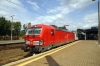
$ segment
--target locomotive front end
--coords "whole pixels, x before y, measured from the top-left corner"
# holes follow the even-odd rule
[[[31,48],[35,48],[35,46],[39,46],[43,45],[44,42],[42,38],[41,39],[42,27],[38,27],[34,26],[35,27],[28,28],[24,37],[25,43],[25,44],[22,48],[22,50],[26,51],[29,47],[29,50]]]

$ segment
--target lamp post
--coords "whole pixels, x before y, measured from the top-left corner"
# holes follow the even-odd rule
[[[11,28],[11,41],[12,39],[12,28],[13,16],[15,15],[10,16],[12,17]]]
[[[99,16],[100,18],[99,13],[99,0],[98,1],[98,43],[100,46],[100,21]],[[94,1],[96,0],[91,0]]]

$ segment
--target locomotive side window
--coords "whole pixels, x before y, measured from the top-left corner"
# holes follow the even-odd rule
[[[51,30],[51,34],[53,37],[54,33],[54,30]]]
[[[37,28],[28,28],[26,32],[26,35],[40,35],[41,29],[43,28],[39,27],[35,27]]]

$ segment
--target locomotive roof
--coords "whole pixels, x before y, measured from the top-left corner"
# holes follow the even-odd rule
[[[61,29],[59,28],[55,25],[50,25],[52,26],[57,30],[65,31],[68,32],[72,32],[65,29]]]
[[[35,26],[40,27],[47,26],[53,29],[62,31],[69,32],[71,32],[65,29],[59,29],[56,25],[52,25],[42,24],[37,24],[35,25],[30,26],[27,28],[33,28]]]
[[[32,28],[36,26],[39,27],[49,27],[55,29],[53,26],[44,24],[38,24],[30,26],[27,28]]]

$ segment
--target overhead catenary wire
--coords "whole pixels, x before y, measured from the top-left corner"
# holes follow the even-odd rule
[[[49,11],[47,9],[43,7],[38,4],[37,4],[39,7],[46,11]],[[51,13],[51,15],[55,16],[55,14]],[[26,0],[32,2],[34,1],[31,0]]]
[[[7,1],[18,6],[31,11],[39,15],[44,16],[44,15],[35,11],[30,9],[18,4],[13,2],[10,0],[5,0]],[[38,6],[47,11],[48,11],[48,10],[41,6],[37,4]],[[58,18],[62,20],[62,21],[64,20],[56,16]],[[54,16],[55,16],[52,12],[51,14]],[[27,1],[34,2],[30,0],[29,0]],[[64,24],[61,22],[60,22],[60,23]],[[55,21],[57,21],[56,19]],[[53,20],[54,20],[54,19],[53,18]]]
[[[44,16],[44,15],[35,11],[25,7],[15,3],[10,0],[5,0],[7,1],[20,7],[24,8],[33,12],[39,15]]]
[[[44,15],[35,11],[25,7],[13,2],[10,0],[5,0],[13,4],[23,8],[31,11],[42,16],[44,16]],[[44,9],[45,9],[45,8],[44,7]]]
[[[49,11],[47,9],[38,4],[37,4],[39,7],[46,11]],[[26,1],[34,2],[35,1],[29,0]],[[55,16],[52,12],[51,14]]]
[[[38,4],[37,4],[39,7],[46,11],[49,11],[47,9]],[[26,1],[34,2],[35,1],[29,0]],[[55,14],[51,13],[49,14],[53,14],[51,15],[56,16]],[[56,17],[62,20],[63,22],[63,19],[62,19],[58,17]],[[65,21],[66,21],[66,20],[65,19]]]

